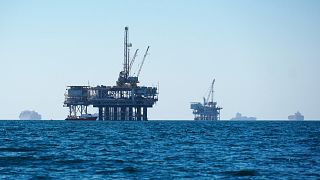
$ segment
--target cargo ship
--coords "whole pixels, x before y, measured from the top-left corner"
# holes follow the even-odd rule
[[[80,116],[69,116],[64,120],[79,121],[95,121],[97,120],[97,116],[94,116],[90,114],[84,114]]]
[[[229,120],[234,121],[254,121],[258,119],[256,117],[252,117],[242,116],[242,114],[238,112],[238,113],[235,114],[237,115]]]
[[[288,120],[299,121],[305,120],[304,119],[304,117],[299,111],[297,112],[293,115],[289,115],[288,118]]]

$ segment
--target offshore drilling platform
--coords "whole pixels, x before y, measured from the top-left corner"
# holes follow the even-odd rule
[[[115,121],[120,120],[135,121],[148,120],[147,112],[158,100],[158,92],[157,87],[153,87],[139,86],[139,76],[149,50],[149,46],[148,46],[141,63],[138,69],[137,73],[132,73],[131,69],[135,61],[137,55],[138,49],[135,51],[134,56],[130,60],[130,49],[132,45],[129,41],[129,28],[125,26],[124,45],[124,58],[123,69],[120,73],[115,86],[103,86],[103,85],[94,87],[86,86],[68,86],[65,96],[64,107],[69,107],[69,114],[66,120],[96,120],[97,118],[100,120],[113,120]],[[88,113],[88,105],[98,109],[98,116],[94,116]]]
[[[207,120],[209,121],[220,120],[220,110],[223,108],[216,105],[218,103],[213,101],[214,87],[215,79],[214,79],[211,85],[209,91],[208,96],[206,99],[204,96],[203,100],[203,104],[202,104],[199,102],[195,102],[191,103],[191,108],[193,111],[194,116],[194,120]]]

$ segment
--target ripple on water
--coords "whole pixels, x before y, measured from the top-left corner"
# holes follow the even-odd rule
[[[28,152],[37,151],[39,150],[35,148],[25,147],[0,147],[0,152]]]
[[[257,176],[258,174],[259,173],[255,170],[253,169],[240,169],[242,170],[230,171],[226,171],[221,173],[224,174],[228,176],[241,176],[239,177],[244,176]]]

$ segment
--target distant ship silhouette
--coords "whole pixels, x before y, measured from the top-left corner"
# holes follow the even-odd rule
[[[254,121],[258,119],[256,117],[252,117],[242,116],[242,114],[238,112],[238,114],[237,112],[235,117],[230,119],[231,120],[235,120],[250,121]]]
[[[288,120],[297,120],[295,121],[300,120],[304,120],[304,116],[298,111],[293,115],[289,115],[288,118]]]

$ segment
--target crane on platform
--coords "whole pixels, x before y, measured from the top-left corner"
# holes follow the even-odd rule
[[[139,82],[138,78],[139,76],[147,56],[149,49],[150,46],[148,46],[146,51],[143,57],[143,59],[140,65],[138,65],[138,71],[132,75],[131,70],[135,62],[139,49],[136,49],[134,55],[130,61],[130,48],[132,47],[132,43],[129,43],[129,28],[127,27],[125,27],[124,42],[124,56],[123,71],[120,72],[119,75],[117,82],[117,86],[122,87],[126,87],[130,86],[132,87],[136,87]]]
[[[148,54],[148,53],[150,46],[148,46],[143,58],[143,59],[139,68],[138,72],[137,73],[137,77],[139,77],[140,73],[145,61],[146,57]]]
[[[204,97],[204,104],[206,104],[213,103],[213,99],[214,95],[213,96],[214,92],[214,86],[215,80],[214,78],[209,88],[209,90],[207,98]]]
[[[137,54],[139,49],[136,49],[136,50],[133,57],[130,62],[129,69],[129,73],[130,73],[133,65],[136,57],[137,57]]]

